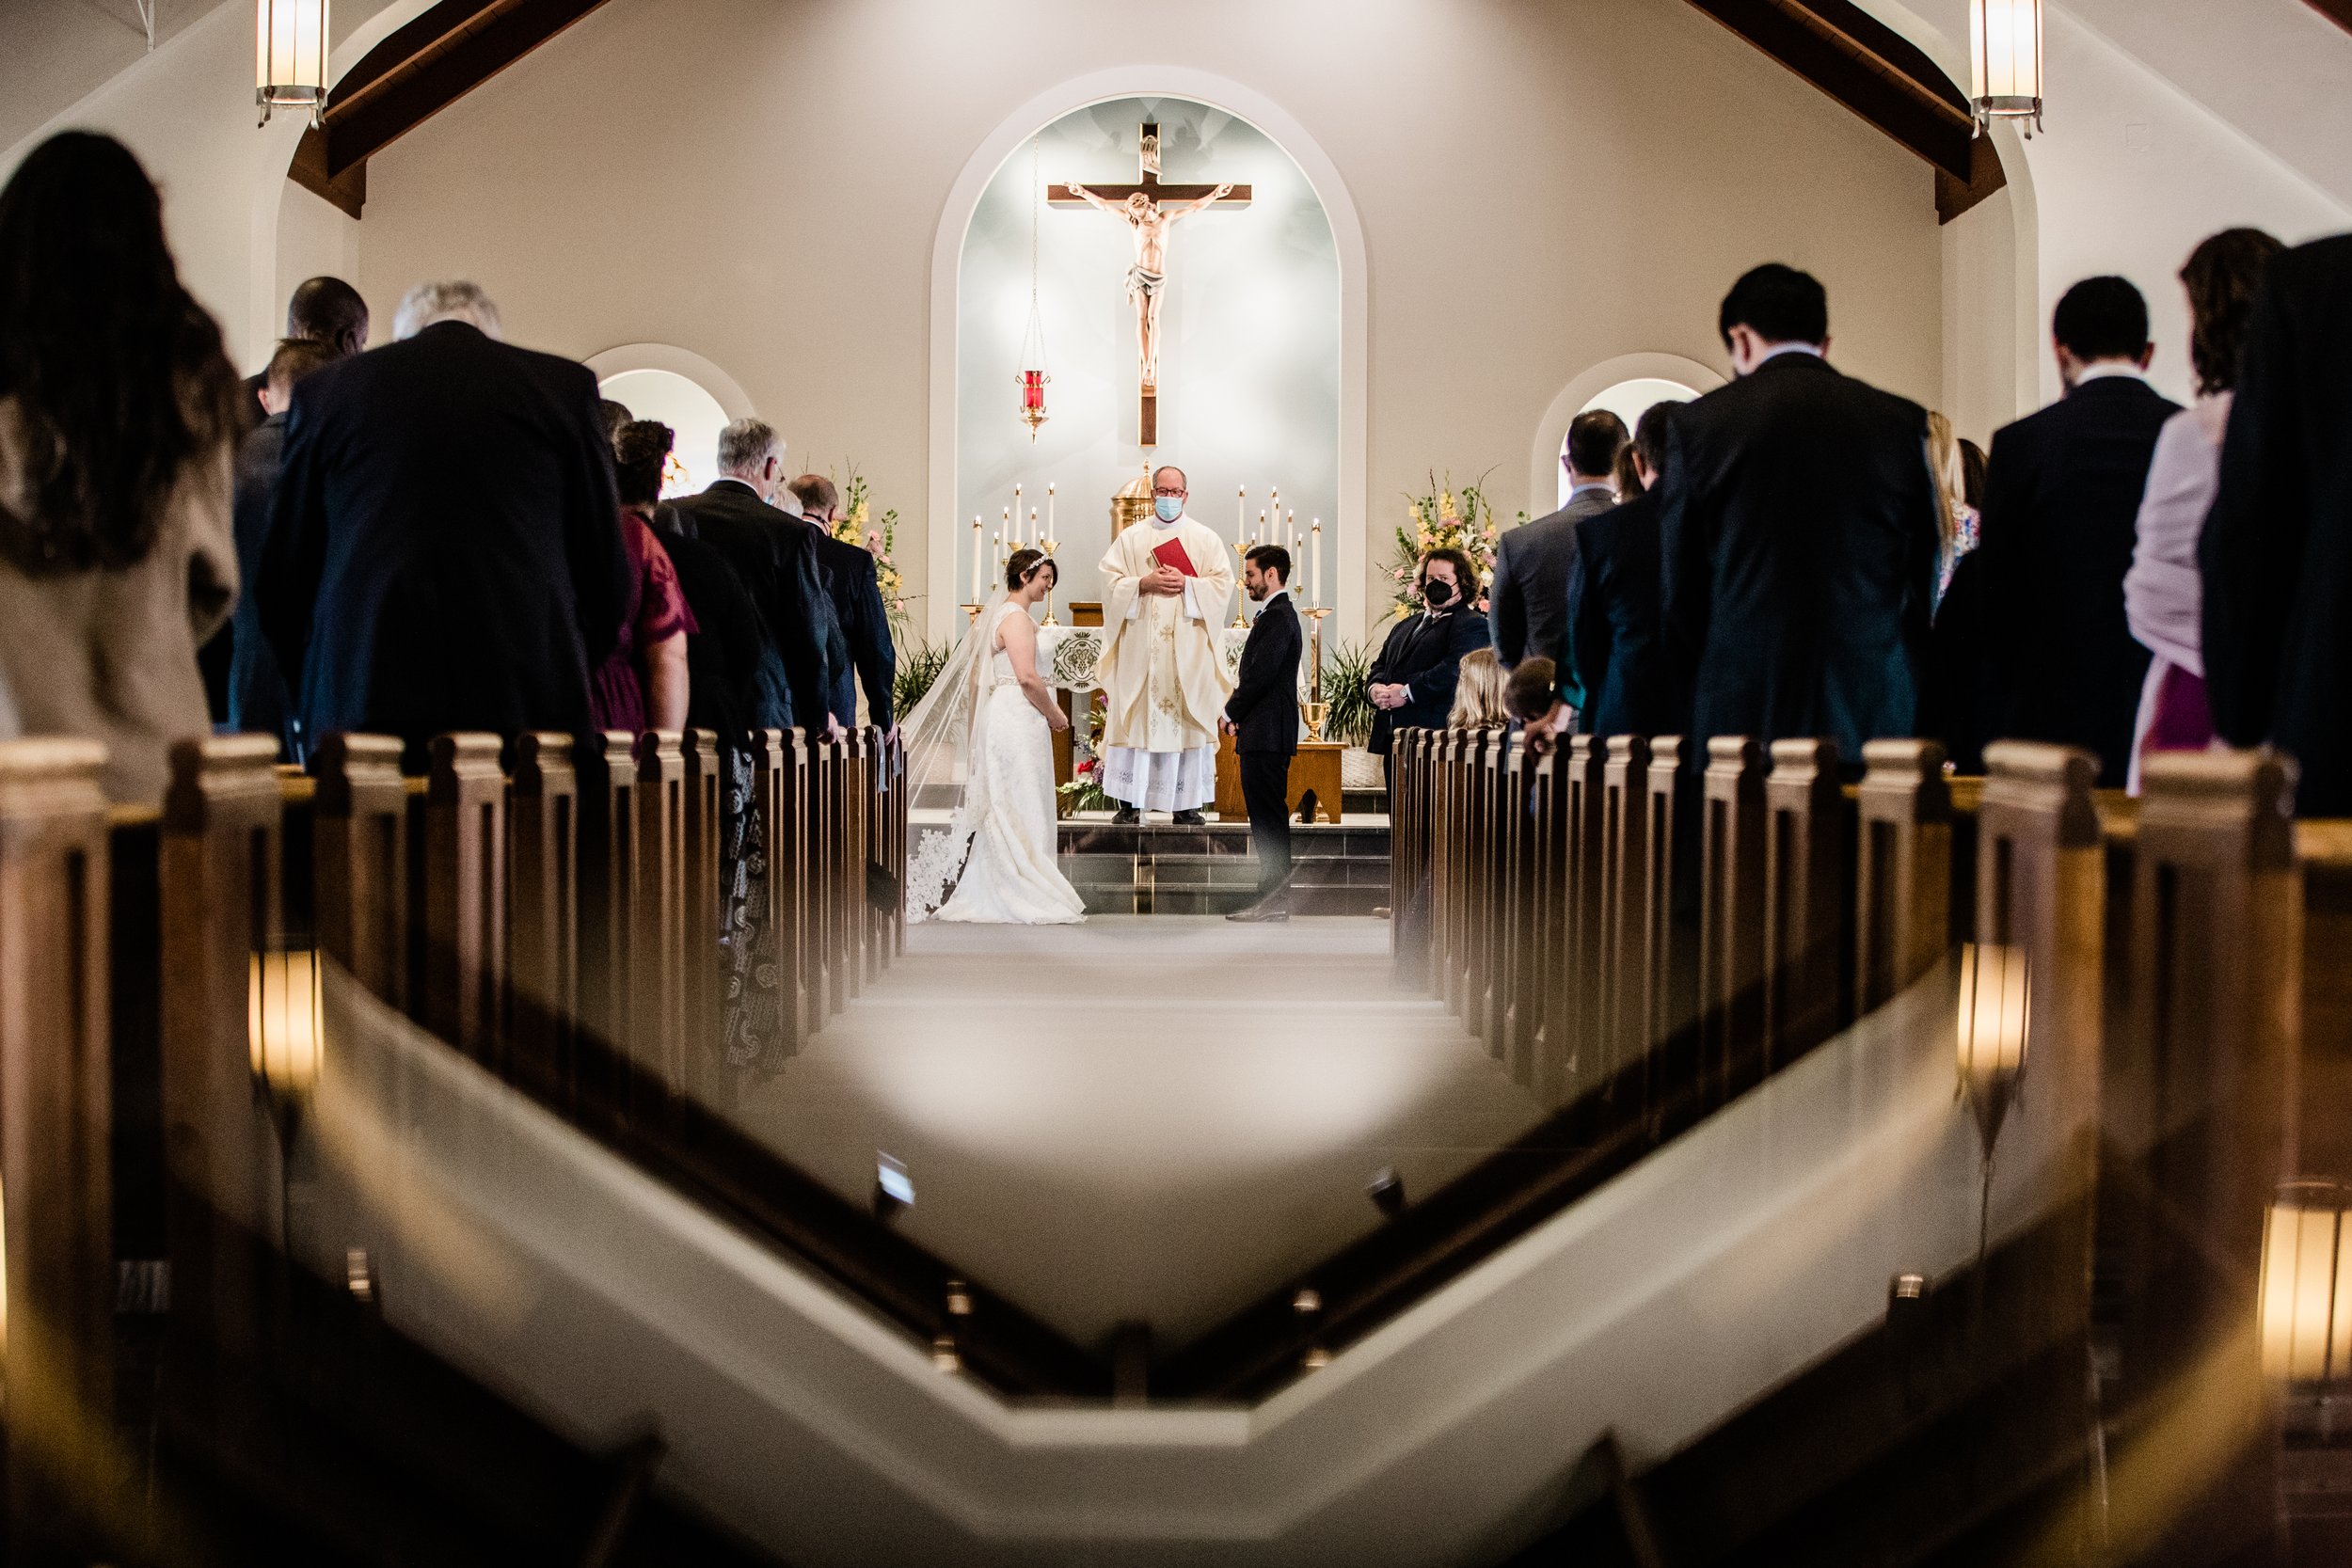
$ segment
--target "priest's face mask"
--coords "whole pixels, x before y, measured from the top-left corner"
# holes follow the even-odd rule
[[[1188,494],[1185,478],[1182,470],[1172,467],[1161,467],[1153,476],[1153,498],[1155,514],[1161,521],[1172,523],[1183,515]]]

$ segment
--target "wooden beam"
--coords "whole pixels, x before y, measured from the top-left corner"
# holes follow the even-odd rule
[[[1849,0],[1690,0],[1697,7],[1930,164],[1940,174],[1972,194],[1968,206],[2005,184],[1997,158],[1983,159],[1965,97],[1924,52]],[[1949,208],[1939,182],[1939,212]],[[2352,0],[2331,0],[2351,7]]]
[[[2006,177],[1997,152],[1989,137],[1979,137],[1971,142],[1972,168],[1969,180],[1960,181],[1939,166],[1934,172],[1935,196],[1939,223],[1950,223],[2006,186]]]
[[[2310,4],[2323,14],[2347,30],[2352,32],[2352,0],[2309,0]]]
[[[321,126],[306,132],[288,175],[357,218],[365,197],[364,164],[371,157],[601,5],[604,0],[444,0],[389,36],[335,83]]]

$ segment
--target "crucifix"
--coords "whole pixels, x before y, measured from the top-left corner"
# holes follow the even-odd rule
[[[1127,293],[1136,309],[1139,362],[1139,440],[1145,448],[1156,445],[1156,408],[1161,307],[1167,282],[1168,232],[1176,221],[1213,206],[1247,206],[1252,192],[1248,184],[1169,184],[1160,181],[1158,124],[1146,120],[1139,129],[1139,180],[1134,184],[1052,183],[1045,192],[1050,204],[1064,207],[1091,206],[1125,220],[1133,230],[1136,257],[1127,275]]]

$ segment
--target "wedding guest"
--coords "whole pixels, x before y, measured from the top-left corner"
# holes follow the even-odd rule
[[[1670,423],[1659,519],[1662,622],[1677,692],[1692,692],[1688,754],[1702,766],[1712,736],[1831,738],[1848,767],[1858,767],[1865,741],[1914,734],[1943,526],[1924,456],[1927,420],[1921,407],[1832,369],[1826,293],[1816,278],[1774,263],[1744,275],[1723,302],[1718,326],[1739,379],[1677,409]]]
[[[764,634],[787,682],[790,721],[816,736],[833,727],[831,696],[850,670],[849,653],[836,612],[820,577],[814,533],[799,521],[798,500],[785,488],[784,440],[772,426],[753,417],[733,421],[722,430],[716,453],[722,477],[698,495],[673,500],[687,532],[720,552],[759,608]]]
[[[284,341],[316,342],[328,350],[330,358],[347,357],[366,350],[371,325],[370,310],[358,290],[344,280],[327,275],[307,278],[290,295],[284,325]],[[258,420],[265,408],[265,392],[268,372],[264,370],[244,383],[248,395],[247,419]]]
[[[1503,667],[1514,667],[1524,657],[1544,657],[1567,670],[1567,594],[1573,569],[1576,523],[1617,504],[1611,476],[1628,436],[1622,420],[1607,410],[1590,410],[1571,421],[1562,460],[1572,488],[1560,511],[1503,533],[1498,541],[1489,611],[1493,645]]]
[[[1524,741],[1538,755],[1554,750],[1574,727],[1576,713],[1559,695],[1557,671],[1549,659],[1531,658],[1508,673],[1503,685],[1502,705],[1507,719],[1521,722]]]
[[[1630,501],[1579,523],[1577,576],[1570,594],[1571,652],[1576,664],[1576,683],[1589,705],[1580,721],[1584,733],[1598,736],[1672,733],[1683,721],[1660,623],[1659,483],[1665,458],[1674,404],[1660,404],[1644,413],[1629,449],[1637,489]]]
[[[1628,441],[1620,450],[1613,469],[1612,483],[1618,504],[1622,505],[1644,495],[1649,486],[1643,477],[1632,441]]]
[[[2200,393],[2196,404],[2170,418],[2158,436],[2137,519],[2135,553],[2123,584],[2125,612],[2134,638],[2153,654],[2134,726],[2127,788],[2137,794],[2142,757],[2153,750],[2205,750],[2216,736],[2206,697],[2201,645],[2201,583],[2196,549],[2218,486],[2221,451],[2254,298],[2266,268],[2285,247],[2258,229],[2234,229],[2211,236],[2193,251],[2180,276],[2188,297],[2192,322],[2190,351]]]
[[[1290,916],[1284,894],[1291,868],[1288,779],[1298,738],[1297,685],[1304,641],[1297,612],[1287,586],[1293,562],[1281,546],[1260,545],[1246,552],[1242,585],[1252,600],[1264,606],[1252,622],[1240,660],[1235,688],[1221,715],[1221,729],[1234,736],[1236,759],[1260,872],[1259,897],[1250,907],[1227,916],[1236,922],[1283,922]]]
[[[295,689],[297,715],[312,737],[345,729],[404,736],[416,763],[431,736],[452,730],[580,732],[591,724],[590,674],[615,644],[633,578],[622,541],[612,472],[593,375],[580,363],[503,344],[496,306],[470,282],[420,283],[402,299],[392,344],[326,367],[296,387],[258,586],[262,627]]]
[[[233,470],[233,521],[240,581],[249,585],[256,581],[275,493],[282,467],[284,434],[294,385],[343,356],[327,342],[290,338],[279,344],[268,366],[262,404],[267,416],[239,445]],[[285,681],[262,629],[256,595],[249,591],[240,595],[230,625],[209,646],[226,643],[230,655],[226,722],[231,730],[276,735],[286,759],[298,764],[305,759],[305,738],[294,718]]]
[[[669,427],[648,421],[624,425],[613,446],[623,546],[632,573],[615,646],[593,673],[591,690],[592,721],[597,730],[682,730],[688,721],[690,681],[687,642],[700,628],[681,589],[671,558],[651,527],[672,436]]]
[[[2107,276],[2079,282],[2061,298],[2053,316],[2053,349],[2066,391],[2060,401],[2003,429],[1994,437],[1979,546],[1962,570],[1982,577],[1983,626],[1977,658],[1985,682],[1979,712],[1983,738],[2008,737],[2078,746],[2099,757],[2101,787],[2123,786],[2131,762],[2133,728],[2151,656],[2132,636],[2124,610],[2123,580],[2131,563],[2137,515],[2159,433],[2178,409],[2145,379],[2153,355],[2145,299],[2128,280]]]
[[[856,682],[864,687],[869,721],[887,731],[896,725],[893,705],[897,660],[895,646],[872,554],[860,544],[835,538],[831,531],[838,520],[839,494],[830,480],[813,473],[801,476],[788,488],[800,503],[802,515],[815,532],[818,564],[845,638]],[[846,727],[855,723],[855,689],[850,669],[843,669],[830,692],[830,709]]]
[[[238,580],[230,513],[230,463],[246,404],[215,324],[183,286],[166,242],[159,194],[131,152],[106,135],[68,131],[34,148],[0,190],[0,688],[12,695],[13,727],[24,735],[87,736],[106,745],[101,785],[115,802],[157,803],[165,794],[167,747],[211,726],[196,650],[229,617]]]
[[[1476,568],[1464,551],[1441,547],[1425,553],[1417,566],[1415,583],[1424,610],[1399,622],[1389,634],[1369,673],[1368,693],[1375,711],[1368,746],[1373,754],[1386,756],[1398,728],[1444,728],[1453,705],[1462,659],[1473,650],[1491,645],[1487,624],[1473,609],[1479,586]]]
[[[2275,744],[2299,764],[2297,812],[2306,816],[2352,816],[2352,234],[2314,242],[2284,253],[2272,263],[2253,306],[2221,458],[2218,491],[2199,548],[2203,574],[2202,652],[2208,699],[2217,733],[2234,746]]]
[[[1447,728],[1476,729],[1501,726],[1509,721],[1502,700],[1507,676],[1491,646],[1474,649],[1461,659],[1454,697],[1447,718]]]
[[[597,405],[599,418],[605,430],[607,440],[617,447],[621,430],[635,418],[627,405],[615,400],[599,397]]]
[[[1979,452],[1976,486],[1971,491],[1967,453],[1974,446],[1958,438],[1950,419],[1938,411],[1928,412],[1930,467],[1935,478],[1939,501],[1946,525],[1938,561],[1937,600],[1940,607],[1960,560],[1978,545],[1981,489],[1981,456]]]

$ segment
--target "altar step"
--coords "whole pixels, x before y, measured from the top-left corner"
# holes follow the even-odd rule
[[[1059,864],[1092,913],[1202,915],[1229,913],[1256,899],[1259,871],[1246,823],[1213,822],[1201,827],[1179,827],[1163,821],[1136,826],[1115,826],[1106,815],[1068,820],[1059,827]],[[1390,830],[1386,816],[1343,817],[1342,824],[1294,825],[1290,908],[1300,916],[1370,916],[1389,903]]]

